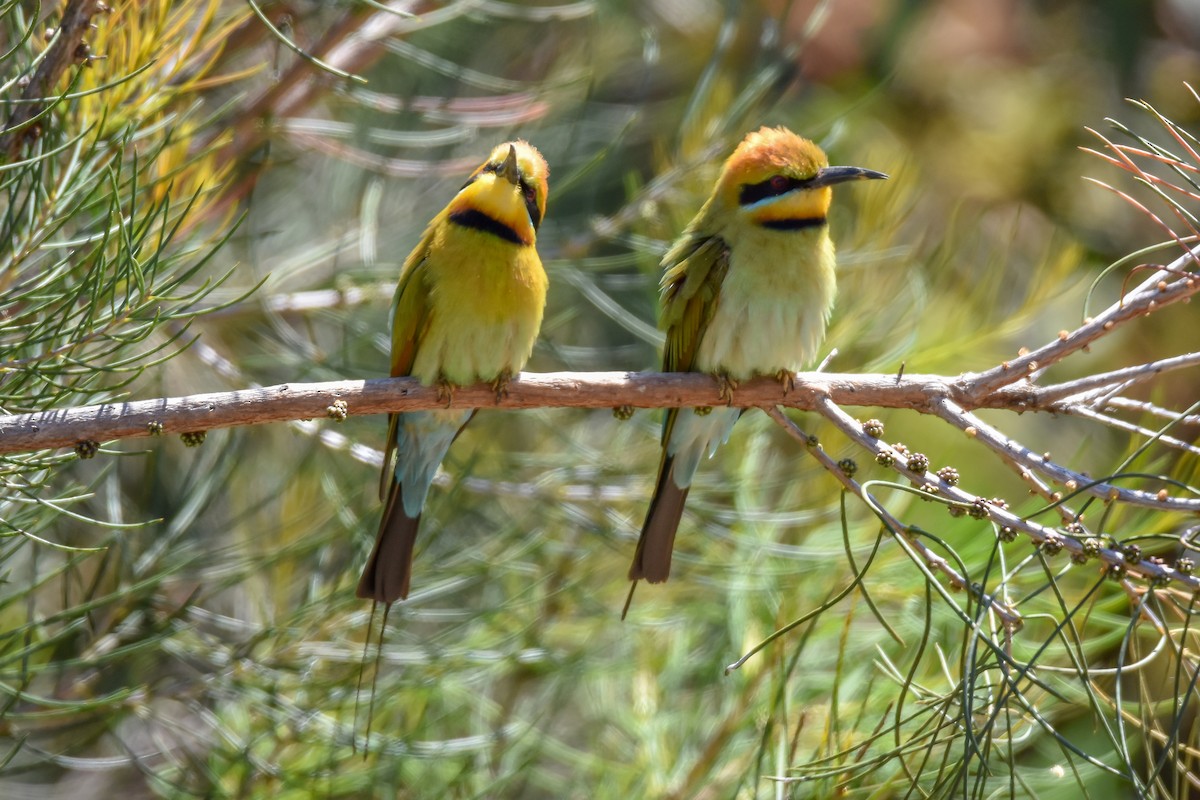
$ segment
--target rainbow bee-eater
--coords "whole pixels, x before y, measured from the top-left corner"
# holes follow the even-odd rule
[[[449,399],[454,387],[489,382],[499,395],[529,359],[542,321],[548,281],[536,249],[536,233],[544,215],[548,191],[548,166],[538,151],[523,140],[499,145],[440,213],[435,216],[403,265],[392,308],[391,376],[412,376]],[[473,411],[443,409],[390,415],[381,491],[385,506],[374,549],[358,585],[357,596],[388,604],[408,596],[414,545],[427,492],[448,449],[470,419]]]
[[[790,390],[793,374],[814,359],[822,342],[836,293],[835,254],[827,223],[833,184],[864,179],[885,179],[885,174],[856,167],[831,166],[820,147],[784,128],[763,128],[746,136],[726,162],[711,195],[662,260],[660,327],[666,331],[663,371],[700,371],[718,377],[727,400],[738,382],[757,376],[776,376]],[[630,580],[665,581],[669,576],[674,540],[689,489],[702,455],[711,455],[727,438],[742,409],[719,406],[710,410],[674,409],[666,414],[661,432],[662,452],[657,483],[629,573]]]

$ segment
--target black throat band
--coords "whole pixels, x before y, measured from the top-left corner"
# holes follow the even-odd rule
[[[791,218],[766,220],[759,223],[761,226],[772,230],[789,231],[800,230],[824,226],[827,222],[826,217],[811,217],[809,218]]]
[[[524,241],[513,228],[495,219],[476,209],[466,209],[453,212],[449,217],[450,222],[463,227],[486,232],[506,241],[520,245],[525,245],[529,243]]]

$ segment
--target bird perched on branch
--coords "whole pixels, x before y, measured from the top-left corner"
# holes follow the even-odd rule
[[[393,302],[391,376],[414,376],[426,385],[435,385],[448,401],[455,387],[488,381],[501,396],[508,381],[524,367],[532,351],[542,321],[548,280],[535,247],[537,231],[544,215],[548,191],[548,166],[538,151],[523,140],[498,145],[444,209],[435,216],[403,266]],[[427,492],[447,451],[475,412],[445,409],[391,414],[381,487],[385,505],[377,540],[357,589],[357,596],[388,604],[408,596],[414,545]]]
[[[726,162],[712,194],[663,259],[660,326],[666,329],[663,371],[695,371],[713,374],[721,383],[723,396],[730,400],[738,382],[759,375],[776,376],[790,390],[794,373],[814,358],[823,339],[836,292],[835,254],[827,223],[834,184],[865,179],[886,179],[883,173],[856,167],[831,166],[820,147],[784,128],[763,128],[746,136]],[[629,573],[630,580],[665,581],[669,576],[674,539],[699,459],[725,441],[742,410],[728,407],[712,409],[672,409],[665,416],[661,439],[663,448],[657,483]]]

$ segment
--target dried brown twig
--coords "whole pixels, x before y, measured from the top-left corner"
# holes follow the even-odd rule
[[[10,116],[0,137],[0,149],[13,161],[24,141],[37,137],[40,132],[38,125],[30,123],[54,102],[59,81],[70,65],[76,63],[86,65],[91,55],[84,38],[94,16],[110,9],[100,0],[68,0],[63,12],[62,20],[57,27],[47,49],[41,57],[36,69],[22,90],[21,99]]]

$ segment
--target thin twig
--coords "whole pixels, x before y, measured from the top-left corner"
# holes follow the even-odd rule
[[[22,92],[21,99],[10,116],[0,137],[0,150],[5,153],[10,161],[14,160],[25,140],[39,136],[37,125],[25,125],[44,110],[56,98],[56,88],[62,76],[72,63],[87,63],[90,54],[82,38],[89,30],[93,16],[109,9],[99,0],[68,0],[60,23],[46,53]]]
[[[1090,391],[1120,385],[1124,388],[1143,382],[1169,371],[1200,365],[1200,352],[1191,352],[1176,356],[1107,372],[1092,375],[1058,384],[1031,389],[1037,396],[1038,405],[1044,406],[1057,400],[1072,398]]]
[[[1110,483],[1097,481],[1084,474],[1071,470],[1052,461],[1047,454],[1039,454],[1010,438],[960,407],[948,398],[940,398],[935,404],[938,415],[990,449],[1011,459],[1031,470],[1037,471],[1066,486],[1073,487],[1109,502],[1118,501],[1151,508],[1180,510],[1200,508],[1200,499],[1187,499],[1165,496],[1161,494],[1123,488]]]
[[[1169,566],[1144,559],[1130,562],[1125,553],[1113,548],[1088,548],[1083,541],[1091,535],[1080,523],[1081,535],[1075,536],[1021,517],[945,481],[932,472],[916,473],[909,469],[907,458],[865,432],[861,423],[848,415],[829,397],[818,403],[818,410],[849,438],[876,455],[886,450],[893,460],[893,468],[917,486],[927,485],[936,491],[932,495],[968,506],[979,505],[993,523],[1001,527],[1023,532],[1040,548],[1051,542],[1055,551],[1066,551],[1069,555],[1103,561],[1109,574],[1123,577],[1127,574],[1137,574],[1155,583],[1165,584],[1175,580],[1195,590],[1200,590],[1200,579]],[[1145,493],[1138,493],[1139,505],[1151,505],[1162,508],[1168,503],[1177,510],[1198,508],[1197,502],[1172,498],[1155,503],[1140,496]]]
[[[1154,272],[1150,277],[1127,294],[1122,299],[1071,332],[1065,331],[1049,343],[970,379],[971,389],[976,392],[990,392],[1011,385],[1085,347],[1123,324],[1164,307],[1190,298],[1200,290],[1200,281],[1189,275],[1178,277],[1196,263],[1200,247],[1196,246],[1167,266]]]
[[[1166,420],[1171,420],[1183,425],[1200,425],[1200,414],[1185,414],[1181,416],[1180,412],[1168,408],[1162,407],[1148,401],[1142,401],[1126,398],[1116,397],[1107,401],[1105,405],[1111,409],[1137,412],[1154,416]]]
[[[1063,409],[1064,413],[1096,421],[1107,426],[1148,438],[1152,438],[1164,445],[1200,456],[1200,448],[1192,444],[1167,435],[1161,435],[1157,432],[1148,428],[1098,412],[1086,406],[1072,406]]]
[[[877,501],[873,500],[870,505],[881,520],[894,534],[901,536],[929,567],[945,574],[953,587],[959,590],[969,588],[980,603],[986,606],[1000,618],[1005,628],[1009,630],[1019,629],[1023,623],[1020,614],[978,587],[969,587],[968,582],[948,561],[933,551],[918,538],[911,535],[907,526],[893,516]],[[861,485],[847,474],[824,450],[817,446],[812,446],[812,441],[794,422],[784,415],[777,405],[762,409],[790,435],[806,447],[816,460],[847,489],[861,499],[867,499]]]

